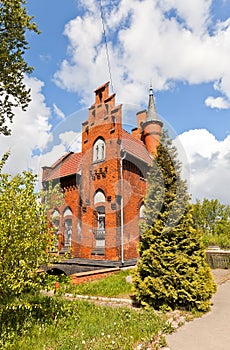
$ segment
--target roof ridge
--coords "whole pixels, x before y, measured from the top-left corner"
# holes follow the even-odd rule
[[[53,163],[50,167],[50,168],[54,168],[59,165],[59,163],[68,157],[69,155],[74,153],[75,152],[69,151],[66,153]]]
[[[123,132],[123,131],[131,138],[137,142],[143,145],[144,145],[143,141],[142,141],[131,134],[126,130],[122,128],[122,134]]]

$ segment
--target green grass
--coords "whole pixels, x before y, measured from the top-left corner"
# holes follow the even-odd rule
[[[78,349],[87,350],[103,350],[107,349],[120,350],[131,350],[140,343],[147,344],[155,338],[160,330],[164,329],[166,325],[154,312],[154,310],[137,310],[129,308],[97,306],[95,304],[83,301],[74,302],[66,301],[67,304],[71,305],[73,312],[73,316],[63,317],[50,324],[42,323],[36,323],[29,332],[21,337],[15,337],[12,349],[29,350],[55,350],[53,349],[66,350]]]
[[[132,287],[131,283],[126,282],[126,277],[131,274],[131,269],[127,270],[122,270],[112,275],[96,281],[89,282],[76,286],[71,285],[66,278],[61,283],[60,293],[52,297],[41,295],[26,295],[19,300],[13,301],[11,306],[0,308],[0,349],[27,350],[70,350],[74,349],[85,350],[105,350],[109,349],[118,350],[131,350],[142,344],[141,350],[147,349],[148,345],[156,339],[159,334],[171,332],[172,328],[168,320],[169,315],[162,313],[157,313],[151,308],[147,310],[128,307],[112,306],[105,306],[91,302],[83,301],[74,301],[66,300],[61,293],[71,292],[77,294],[83,294],[99,296],[114,297],[130,296]],[[52,277],[49,282],[51,287],[55,284]],[[160,343],[164,345],[164,337],[160,336]],[[155,350],[159,347],[151,347]]]
[[[76,285],[64,285],[60,290],[61,293],[69,293],[83,295],[97,296],[110,297],[125,298],[129,298],[132,293],[132,284],[126,281],[126,277],[130,275],[132,269],[125,269],[127,270],[122,270],[102,279],[97,280]]]

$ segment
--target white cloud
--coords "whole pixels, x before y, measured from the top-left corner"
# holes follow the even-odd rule
[[[54,112],[60,119],[64,119],[65,118],[65,114],[63,113],[61,109],[58,108],[56,104],[53,104],[53,108]]]
[[[222,141],[217,140],[214,136],[205,129],[198,129],[196,130],[191,130],[180,135],[179,135],[175,141],[176,147],[179,141],[182,144],[183,148],[187,155],[188,161],[190,165],[190,175],[187,174],[187,178],[190,184],[190,191],[194,201],[197,197],[201,199],[206,198],[210,199],[215,198],[226,204],[230,204],[229,172],[230,174],[230,134]],[[179,148],[179,157],[181,153]]]
[[[217,98],[206,96],[205,105],[214,108],[229,108],[230,90],[230,18],[223,22],[213,22],[211,11],[212,0],[121,0],[112,2],[104,0],[105,24],[114,89],[120,102],[131,105],[139,105],[146,100],[146,87],[152,77],[154,89],[169,89],[176,81],[185,81],[192,85],[207,82],[213,82],[213,88],[219,91],[221,96]],[[69,41],[67,53],[54,77],[56,83],[59,87],[78,93],[85,105],[92,102],[92,90],[110,79],[106,58],[106,54],[98,1],[94,0],[81,0],[83,15],[72,20],[66,24],[64,32]],[[1,153],[11,149],[11,155],[7,167],[10,172],[20,171],[29,167],[38,170],[44,165],[50,165],[68,150],[79,151],[80,143],[80,133],[61,131],[58,140],[53,140],[53,145],[39,157],[35,151],[44,149],[48,139],[52,136],[49,120],[51,112],[47,106],[42,91],[43,83],[39,80],[26,78],[27,83],[32,89],[32,101],[27,112],[18,111],[14,119],[12,136],[6,137],[0,135]],[[188,161],[184,161],[188,175],[188,169],[190,168],[189,180],[193,198],[217,198],[224,202],[230,202],[229,186],[230,156],[230,136],[220,142],[206,130],[192,130],[177,137],[186,152]],[[63,122],[64,114],[55,103],[53,109]]]
[[[11,154],[4,169],[4,170],[13,174],[29,168],[34,168],[35,165],[33,159],[33,153],[44,148],[47,142],[49,136],[51,125],[49,124],[50,110],[46,105],[44,96],[42,92],[43,83],[39,79],[25,77],[25,84],[31,89],[32,100],[26,112],[24,112],[19,109],[15,109],[15,116],[13,120],[13,124],[11,126],[12,132],[11,136],[6,136],[0,135],[1,153],[2,154],[10,149]]]
[[[50,151],[45,152],[38,156],[35,156],[34,159],[34,163],[36,164],[37,172],[39,176],[39,180],[41,180],[42,176],[42,167],[45,166],[52,166],[52,164],[67,152],[65,145],[64,146],[61,142],[58,144],[53,146]]]
[[[67,148],[65,149],[75,152],[80,152],[81,150],[81,138],[82,136],[80,132],[69,131],[61,134],[60,133],[59,139],[60,139],[62,144]]]
[[[230,20],[214,22],[211,12],[212,0],[161,0],[121,0],[114,2],[104,1],[105,25],[114,87],[120,101],[124,103],[135,103],[139,104],[144,103],[146,86],[152,77],[154,89],[167,89],[176,81],[186,81],[191,84],[197,84],[205,82],[213,82],[214,87],[219,86],[219,91],[230,99],[230,67],[229,63],[230,49]],[[106,57],[106,53],[98,2],[90,0],[87,6],[82,2],[82,7],[85,11],[82,17],[75,18],[66,25],[64,34],[69,38],[68,55],[62,62],[54,78],[58,86],[69,90],[78,92],[83,98],[84,103],[90,103],[91,91],[97,86],[110,79]]]
[[[52,58],[51,57],[50,55],[46,54],[40,54],[39,56],[41,61],[46,63],[50,62]]]
[[[211,96],[209,96],[205,101],[206,106],[213,108],[222,109],[228,109],[230,106],[229,102],[225,99],[223,97],[219,97],[215,98]]]
[[[50,166],[60,157],[66,152],[70,150],[76,152],[80,152],[81,138],[81,133],[72,131],[64,131],[68,119],[63,119],[56,129],[52,130],[49,121],[51,114],[51,110],[46,106],[45,98],[42,92],[43,82],[35,78],[31,78],[25,77],[25,84],[31,89],[31,94],[32,100],[26,112],[22,112],[19,108],[14,111],[16,113],[11,126],[12,132],[11,136],[6,136],[0,135],[1,152],[0,157],[6,152],[10,150],[10,156],[3,170],[13,175],[27,169],[31,169],[35,173],[39,175],[41,181],[42,166]],[[55,112],[61,117],[65,117],[56,105],[53,105]]]
[[[164,10],[169,11],[175,9],[178,16],[185,21],[185,24],[193,31],[198,33],[202,33],[206,29],[209,22],[209,14],[210,8],[212,1],[210,0],[186,0],[188,1],[180,0],[164,0],[160,2],[160,4]]]

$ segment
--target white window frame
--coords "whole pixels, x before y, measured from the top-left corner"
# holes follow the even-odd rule
[[[93,162],[99,162],[105,160],[105,156],[106,152],[105,142],[103,138],[99,137],[94,144],[93,149]]]

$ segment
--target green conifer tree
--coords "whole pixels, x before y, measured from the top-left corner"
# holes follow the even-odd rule
[[[141,230],[142,234],[139,247],[140,258],[138,262],[134,278],[134,297],[139,304],[152,306],[156,309],[167,309],[184,308],[189,310],[194,309],[202,311],[208,311],[210,304],[210,299],[216,289],[209,266],[206,262],[206,258],[201,236],[198,231],[194,227],[192,212],[192,208],[189,202],[189,197],[186,184],[181,178],[180,173],[181,167],[177,157],[177,152],[165,130],[158,148],[157,155],[153,164],[150,169],[148,177],[148,188],[145,203],[145,220],[141,225]]]

